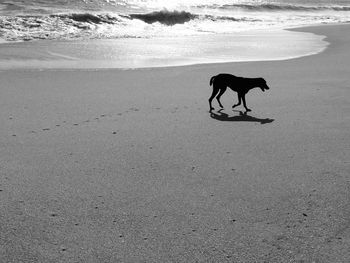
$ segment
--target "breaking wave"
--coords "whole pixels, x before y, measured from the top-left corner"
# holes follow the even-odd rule
[[[120,22],[121,20],[114,16],[111,16],[107,14],[106,15],[98,14],[100,15],[95,14],[85,13],[75,13],[73,14],[72,14],[51,15],[51,17],[57,17],[63,20],[65,19],[69,19],[73,21],[94,24],[103,24],[101,23],[113,24],[117,22]]]
[[[157,11],[145,14],[131,14],[130,17],[135,19],[139,19],[147,23],[153,23],[158,22],[167,25],[183,24],[193,19],[198,18],[198,15],[195,15],[189,12],[183,11],[171,11],[163,10],[161,11]]]
[[[222,21],[233,21],[237,22],[254,21],[259,21],[258,19],[254,19],[245,17],[241,18],[237,18],[229,16],[200,15],[194,14],[184,11],[176,11],[161,10],[163,11],[158,11],[145,14],[134,14],[128,15],[133,19],[138,19],[150,24],[158,22],[165,25],[171,26],[177,24],[183,24],[190,21],[195,19],[199,20]]]
[[[257,21],[256,19],[242,17],[238,18],[227,16],[199,15],[183,11],[171,11],[164,10],[160,11],[143,14],[130,14],[130,15],[110,13],[103,14],[87,13],[73,13],[45,15],[38,15],[4,16],[0,17],[0,37],[8,41],[26,41],[44,39],[53,39],[102,38],[131,38],[150,37],[158,35],[162,33],[169,34],[171,27],[177,24],[184,24],[193,21],[191,25],[186,28],[188,34],[195,34],[201,32],[206,32],[206,23],[222,22],[229,21],[234,22]],[[146,30],[142,23],[156,24]],[[176,30],[175,35],[182,34],[180,30]]]
[[[299,5],[249,4],[230,4],[222,5],[212,4],[210,5],[198,5],[190,11],[166,10],[135,13],[116,12],[112,11],[104,12],[83,11],[71,13],[67,12],[58,12],[54,13],[5,15],[0,16],[0,39],[7,41],[26,41],[46,39],[104,39],[127,38],[148,38],[158,36],[172,36],[194,35],[206,33],[231,33],[247,29],[258,28],[270,28],[274,26],[283,27],[288,27],[320,23],[341,23],[350,21],[350,13],[332,11],[350,11],[350,6],[303,6]],[[292,13],[283,11],[298,11]],[[243,10],[243,12],[236,12],[236,10]]]

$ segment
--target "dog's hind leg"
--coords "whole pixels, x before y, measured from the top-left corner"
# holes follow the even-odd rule
[[[241,97],[238,93],[238,103],[232,106],[232,108],[234,108],[240,105],[241,103]]]
[[[212,101],[216,95],[219,91],[219,87],[217,87],[214,83],[213,87],[213,91],[211,97],[210,96],[209,101],[210,111],[214,110],[214,108],[212,106]]]
[[[246,104],[245,95],[243,95],[242,98],[243,103],[244,107],[246,110],[247,111],[251,111],[251,109],[247,108]]]
[[[228,88],[226,87],[221,87],[220,90],[219,94],[216,96],[216,98],[221,108],[224,108],[220,101],[220,98],[226,90]]]

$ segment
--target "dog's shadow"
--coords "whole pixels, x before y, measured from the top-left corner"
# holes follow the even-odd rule
[[[217,113],[210,111],[210,117],[214,119],[219,121],[236,122],[258,122],[262,124],[265,124],[270,123],[274,121],[274,119],[266,118],[265,119],[259,118],[254,117],[247,114],[247,112],[237,111],[234,110],[234,112],[239,112],[239,115],[237,115],[231,116],[226,113],[222,112],[224,110],[222,109],[218,111],[217,112]]]

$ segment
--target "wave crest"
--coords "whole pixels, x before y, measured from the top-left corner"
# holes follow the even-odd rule
[[[120,21],[117,17],[108,15],[87,13],[74,13],[70,14],[67,14],[51,15],[51,17],[56,17],[62,19],[68,19],[72,20],[76,22],[86,23],[95,24],[103,24],[101,23],[113,24]]]
[[[173,11],[164,10],[160,11],[156,11],[151,13],[143,14],[130,14],[129,16],[133,19],[138,19],[150,24],[157,22],[164,24],[169,26],[177,24],[183,24],[190,21],[191,20],[197,18],[198,16],[186,11]]]

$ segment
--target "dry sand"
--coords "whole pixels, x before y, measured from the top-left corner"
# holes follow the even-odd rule
[[[67,71],[0,71],[1,86],[0,123],[0,262],[350,262],[350,194],[349,190],[350,152],[350,25],[337,25],[298,29],[327,36],[331,46],[321,54],[285,61],[200,65],[185,67],[133,70]],[[253,109],[249,117],[235,117],[222,121],[211,118],[208,112],[209,78],[221,71],[248,77],[264,76],[272,89],[264,93],[256,88],[247,95],[248,106]],[[227,91],[222,100],[227,114],[239,116],[239,112],[231,112],[230,107],[237,99],[235,94]]]

